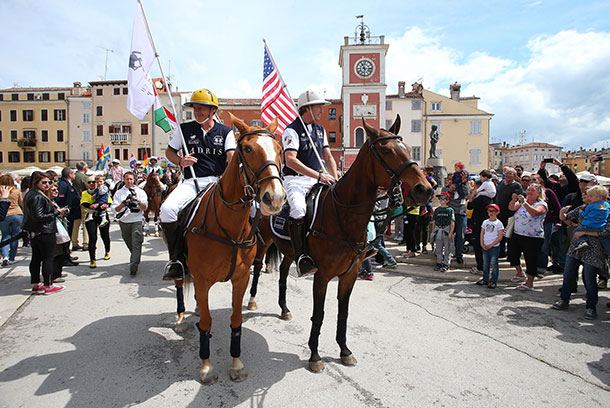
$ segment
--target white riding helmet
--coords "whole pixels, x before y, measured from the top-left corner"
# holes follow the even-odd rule
[[[149,162],[152,160],[158,161],[158,158],[156,156],[152,156],[148,158]]]
[[[112,164],[116,164],[116,163],[120,164],[120,161],[117,159],[113,159],[112,162]]]
[[[299,95],[298,102],[298,107],[299,109],[306,106],[322,104],[323,105],[330,105],[330,102],[324,100],[318,93],[308,90]]]

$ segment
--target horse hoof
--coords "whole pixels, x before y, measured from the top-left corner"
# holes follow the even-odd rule
[[[247,379],[248,375],[245,369],[246,368],[236,369],[231,368],[230,373],[230,377],[232,381],[236,382],[240,382],[246,379]]]
[[[180,333],[184,332],[186,330],[186,326],[185,322],[186,322],[184,315],[184,313],[180,313],[182,314],[179,316],[175,325],[175,332]]]
[[[353,354],[350,354],[346,356],[340,356],[341,361],[343,365],[348,366],[355,366],[357,363],[357,361]]]
[[[252,300],[248,302],[247,309],[253,311],[258,309],[257,302]]]
[[[319,373],[323,371],[324,369],[324,365],[321,360],[317,361],[309,361],[309,370],[315,373]]]
[[[292,320],[292,316],[291,312],[281,313],[281,319],[287,321]]]
[[[199,373],[200,377],[200,380],[203,384],[208,385],[212,384],[216,382],[218,378],[214,371],[210,366],[209,370],[202,368]]]

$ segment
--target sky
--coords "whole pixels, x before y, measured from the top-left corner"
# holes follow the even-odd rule
[[[526,140],[557,144],[567,149],[610,147],[610,1],[606,0],[484,0],[389,0],[261,1],[143,0],[153,38],[165,72],[180,92],[209,87],[221,98],[259,98],[261,92],[264,37],[293,98],[306,89],[318,90],[328,98],[340,98],[341,76],[338,57],[344,36],[353,36],[359,21],[355,16],[362,15],[373,36],[384,35],[388,48],[386,73],[387,93],[397,93],[397,82],[403,80],[408,84],[420,80],[426,89],[449,96],[449,84],[457,81],[462,85],[461,96],[479,96],[479,107],[493,114],[490,131],[491,142],[517,143],[517,134],[525,131]],[[83,83],[103,79],[126,79],[133,21],[137,0],[26,0],[0,0],[0,13],[3,17],[0,34],[4,41],[0,51],[0,89],[14,87],[71,86],[76,80]],[[153,76],[161,72],[155,66]]]

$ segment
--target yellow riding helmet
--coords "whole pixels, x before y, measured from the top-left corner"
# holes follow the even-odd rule
[[[203,105],[212,106],[218,108],[218,99],[214,93],[207,89],[201,89],[194,91],[189,101],[185,103],[184,106],[191,107],[195,104],[199,104]]]

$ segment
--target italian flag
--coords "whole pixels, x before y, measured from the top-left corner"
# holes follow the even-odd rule
[[[177,123],[175,118],[173,114],[162,105],[159,99],[156,89],[153,88],[155,92],[154,114],[154,118],[156,125],[163,129],[166,133],[177,127]]]

